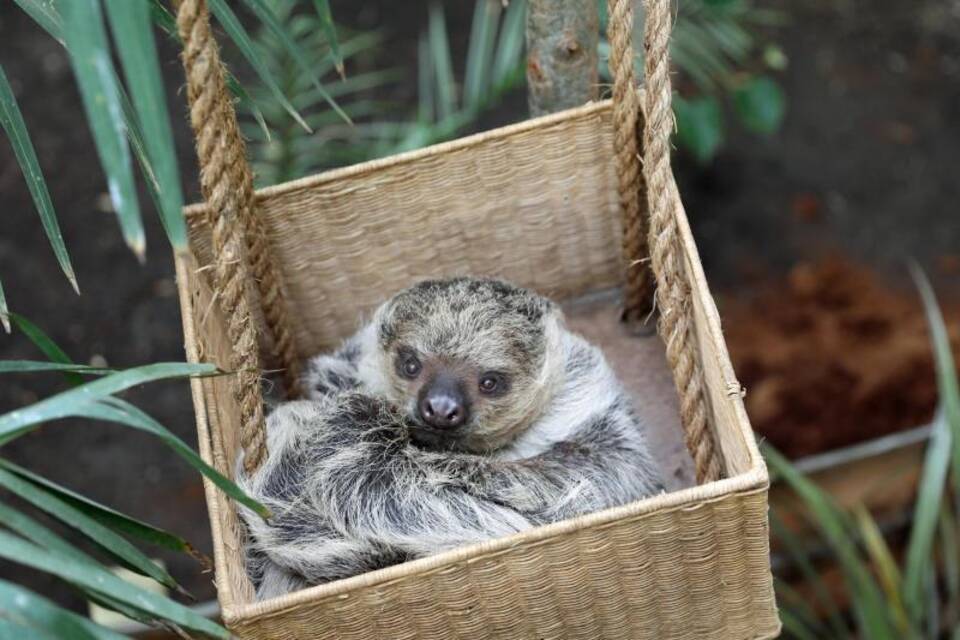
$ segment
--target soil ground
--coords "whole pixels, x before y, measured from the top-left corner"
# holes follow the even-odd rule
[[[960,143],[960,6],[956,1],[804,0],[778,3],[791,21],[775,35],[791,61],[781,80],[790,99],[784,129],[768,140],[730,130],[724,152],[710,167],[699,168],[678,156],[678,177],[702,256],[720,305],[756,420],[765,421],[764,386],[811,384],[810,390],[838,387],[817,372],[831,370],[830,359],[851,352],[848,343],[831,344],[816,365],[789,351],[785,360],[799,375],[779,379],[790,367],[755,374],[752,318],[803,303],[793,291],[782,296],[776,285],[795,265],[838,253],[873,270],[895,298],[913,306],[912,314],[878,313],[908,333],[911,345],[920,333],[915,298],[904,278],[903,258],[914,256],[930,271],[944,299],[957,295],[960,230],[956,207],[960,190],[954,162]],[[171,257],[153,213],[147,211],[149,254],[141,266],[123,244],[113,216],[105,208],[105,187],[66,59],[58,45],[41,33],[11,2],[0,6],[0,60],[15,89],[43,165],[84,295],[74,296],[51,255],[8,144],[0,144],[0,207],[5,221],[0,241],[0,270],[11,308],[35,320],[76,359],[120,366],[184,359]],[[150,437],[111,426],[67,420],[4,447],[4,456],[117,508],[184,535],[207,553],[211,548],[201,485],[197,475]],[[425,21],[425,2],[410,3],[401,16],[387,2],[369,2],[359,12],[350,2],[333,2],[334,13],[353,27],[391,24],[392,57],[414,66],[415,36]],[[188,442],[195,444],[192,408],[185,384],[158,384],[128,396]],[[6,378],[0,390],[0,412],[20,407],[63,388],[54,377]],[[214,597],[211,577],[189,559],[160,553],[173,574],[201,600]],[[83,602],[71,591],[48,578],[2,565],[0,571],[77,608]],[[175,135],[188,194],[196,198],[195,165],[185,118],[176,117]],[[181,72],[172,49],[162,51],[173,114],[183,117]],[[38,355],[22,336],[0,337],[0,358],[34,358]],[[452,33],[468,34],[472,3],[445,3]],[[920,393],[924,408],[882,410],[906,428],[929,414],[930,390]],[[524,99],[514,95],[484,125],[524,118]],[[807,444],[796,421],[782,434],[769,436],[780,444],[803,440],[799,454],[822,444]],[[920,375],[926,364],[907,358],[903,376]],[[837,412],[838,420],[861,422],[862,414]],[[892,385],[887,393],[895,407],[901,385]],[[815,413],[818,403],[812,400],[802,410]],[[823,423],[818,416],[803,424]]]

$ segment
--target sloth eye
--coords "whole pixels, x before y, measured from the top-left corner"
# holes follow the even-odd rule
[[[407,378],[412,379],[416,377],[420,372],[423,366],[415,355],[408,353],[406,354],[402,354],[398,363],[398,367],[400,374]]]
[[[482,393],[489,394],[494,394],[504,390],[505,385],[502,375],[495,373],[486,373],[481,376],[479,382],[479,388]]]

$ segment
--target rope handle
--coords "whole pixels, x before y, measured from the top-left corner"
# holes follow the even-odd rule
[[[614,77],[613,109],[617,174],[624,219],[624,260],[628,268],[625,299],[628,316],[643,308],[648,282],[647,276],[634,268],[650,246],[650,267],[656,284],[655,301],[659,313],[658,330],[665,344],[667,357],[680,400],[680,413],[687,447],[694,460],[698,482],[717,480],[722,474],[721,453],[709,424],[703,372],[696,345],[694,312],[685,272],[684,254],[671,189],[673,178],[670,153],[670,138],[674,128],[671,79],[669,73],[669,43],[673,20],[670,0],[643,0],[646,12],[644,28],[645,75],[642,173],[636,140],[640,119],[638,100],[634,85],[632,36],[633,28],[633,0],[608,0],[611,73]],[[643,233],[643,215],[637,202],[644,187],[649,220],[646,238]]]
[[[257,285],[261,307],[277,357],[284,368],[286,388],[289,395],[297,395],[299,362],[291,333],[279,272],[272,259],[265,230],[256,212],[252,171],[247,161],[245,144],[240,132],[205,0],[180,0],[177,9],[178,30],[183,44],[182,60],[186,75],[191,124],[194,132],[200,171],[201,190],[208,207],[213,259],[211,272],[216,299],[227,321],[227,332],[231,345],[230,368],[235,371],[233,390],[240,408],[240,438],[245,468],[249,474],[256,470],[266,454],[263,400],[260,383],[261,369],[257,329],[250,307],[247,285],[252,279]]]

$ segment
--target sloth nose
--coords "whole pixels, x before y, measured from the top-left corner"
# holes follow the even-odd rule
[[[459,427],[465,422],[467,411],[460,394],[446,390],[426,393],[419,405],[420,416],[429,426],[446,429]]]

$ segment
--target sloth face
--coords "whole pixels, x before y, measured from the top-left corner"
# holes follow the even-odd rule
[[[479,452],[494,450],[510,442],[538,416],[545,404],[544,397],[549,390],[545,375],[548,346],[560,312],[550,301],[533,293],[496,280],[459,278],[448,280],[423,282],[395,296],[378,313],[378,339],[388,376],[389,399],[406,412],[412,424],[411,433],[415,441],[426,446]]]

